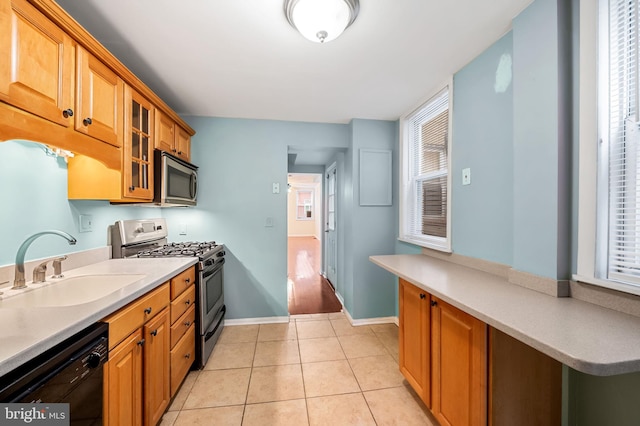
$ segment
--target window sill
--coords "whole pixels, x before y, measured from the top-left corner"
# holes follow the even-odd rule
[[[415,239],[407,237],[399,237],[398,240],[403,242],[408,243],[419,246],[425,248],[431,249],[446,253],[452,253],[451,247],[448,242],[444,243],[433,242]]]
[[[640,287],[608,280],[600,279],[593,277],[589,277],[575,274],[571,277],[575,281],[606,288],[613,290],[630,294],[640,296]]]

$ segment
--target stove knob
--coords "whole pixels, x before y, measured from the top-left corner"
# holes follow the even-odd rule
[[[100,365],[101,357],[99,353],[97,352],[93,352],[88,356],[87,361],[87,366],[90,368],[95,368],[99,366]]]

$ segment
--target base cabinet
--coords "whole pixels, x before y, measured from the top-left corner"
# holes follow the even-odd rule
[[[171,397],[175,396],[195,359],[195,319],[196,313],[195,298],[195,266],[171,279],[171,302],[170,307],[171,311],[170,366],[171,375],[170,380],[170,393]]]
[[[399,294],[399,369],[442,426],[473,426],[478,425],[501,426],[530,426],[539,425],[552,426],[561,424],[562,378],[562,364],[521,342],[491,327],[474,317],[437,298],[407,281],[400,279]]]

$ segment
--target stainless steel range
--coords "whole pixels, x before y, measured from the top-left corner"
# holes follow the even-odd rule
[[[205,365],[223,329],[223,321],[226,310],[223,291],[225,254],[224,246],[213,241],[205,242],[189,242],[167,243],[167,227],[165,219],[154,219],[132,220],[118,221],[110,227],[112,258],[124,258],[137,257],[141,258],[160,257],[198,257],[199,261],[196,265],[196,296],[199,301],[197,312],[196,358],[194,365],[200,369]]]

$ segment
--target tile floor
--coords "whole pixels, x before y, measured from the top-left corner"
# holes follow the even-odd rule
[[[427,409],[413,392],[398,370],[398,327],[392,324],[353,327],[342,313],[292,316],[290,323],[241,326],[226,326],[214,351],[203,371],[191,371],[162,419],[161,426],[202,425],[258,425],[263,426],[300,425],[438,425]]]

